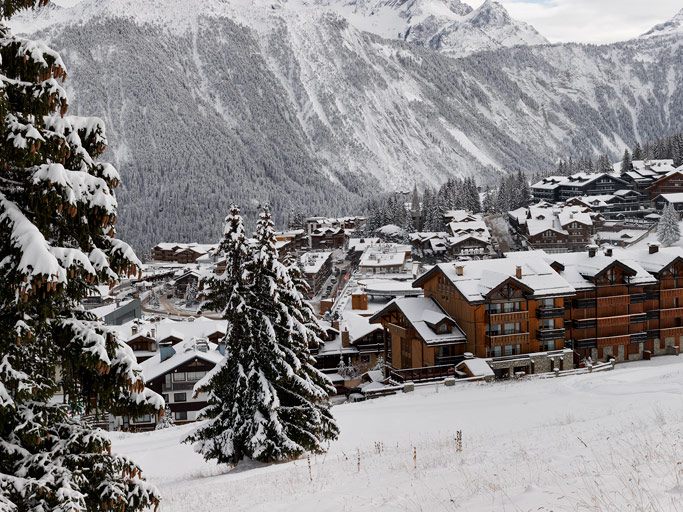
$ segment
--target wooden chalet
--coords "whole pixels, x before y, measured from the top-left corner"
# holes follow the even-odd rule
[[[646,191],[650,199],[654,199],[663,194],[674,194],[683,193],[683,171],[676,171],[660,177],[647,187]]]

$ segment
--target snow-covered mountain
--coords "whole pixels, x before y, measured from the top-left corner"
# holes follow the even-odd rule
[[[503,48],[456,59],[439,50],[360,30],[348,19],[324,5],[268,0],[207,0],[190,3],[186,0],[86,0],[75,7],[14,20],[15,29],[49,41],[63,56],[69,71],[68,85],[76,113],[103,116],[108,128],[110,157],[123,175],[125,188],[119,192],[122,234],[141,250],[161,240],[214,241],[231,200],[253,210],[261,201],[269,201],[280,215],[302,205],[309,212],[349,213],[354,201],[383,189],[411,189],[413,185],[438,184],[451,175],[475,175],[483,182],[499,169],[536,171],[553,166],[557,157],[571,151],[610,151],[616,157],[637,139],[653,138],[683,128],[683,37],[670,34],[605,46],[566,44]]]
[[[441,51],[452,56],[464,56],[479,51],[519,45],[536,45],[549,43],[533,27],[523,22],[512,19],[503,6],[497,2],[490,0],[485,0],[479,8],[475,9],[460,0],[319,0],[319,5],[324,5],[345,18],[356,28],[390,39],[399,39]]]
[[[643,38],[655,36],[668,35],[678,35],[683,34],[683,9],[681,9],[676,16],[675,16],[670,20],[664,23],[658,24],[641,36]]]

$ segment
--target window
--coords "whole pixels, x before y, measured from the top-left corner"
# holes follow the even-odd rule
[[[502,347],[500,346],[497,346],[493,347],[493,356],[496,357],[500,357],[502,354]]]
[[[512,345],[506,345],[502,348],[504,348],[504,355],[507,356],[513,355],[513,349]]]
[[[370,362],[370,355],[361,355],[360,358],[360,362],[364,364],[369,364]]]
[[[162,396],[163,400],[167,403],[169,402],[169,395],[167,393],[163,393]]]
[[[503,304],[503,312],[507,313],[512,312],[520,311],[521,309],[521,302],[517,301],[513,302],[507,302]]]
[[[503,330],[503,334],[507,335],[519,333],[521,329],[521,324],[519,323],[505,323],[504,326]]]
[[[492,336],[496,336],[501,334],[502,330],[500,324],[494,324],[489,326],[489,329],[488,334]]]
[[[174,414],[175,419],[178,420],[187,420],[187,411],[176,411]]]
[[[448,324],[445,322],[440,325],[439,325],[437,329],[437,333],[442,334],[446,334],[450,332],[450,328]]]
[[[176,402],[186,402],[187,400],[187,394],[183,392],[184,393],[174,393],[173,397],[173,401]]]
[[[539,325],[540,329],[553,329],[555,328],[554,321],[553,319],[542,319]]]
[[[150,423],[151,421],[151,415],[147,414],[147,415],[140,416],[133,418],[133,422],[136,423]]]
[[[177,372],[172,375],[172,378],[174,382],[184,382],[186,377],[185,372]]]
[[[545,351],[551,351],[555,350],[555,341],[553,340],[549,341],[546,341],[542,346],[542,350]]]
[[[193,372],[186,372],[186,380],[189,382],[194,382],[198,381],[206,375],[206,371],[197,371]]]
[[[552,298],[545,298],[547,299],[542,299],[540,302],[540,306],[543,308],[553,308],[554,306],[554,299]]]

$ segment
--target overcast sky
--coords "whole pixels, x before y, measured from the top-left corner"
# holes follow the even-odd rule
[[[645,32],[655,25],[670,19],[683,8],[683,0],[498,0],[510,13],[513,17],[530,23],[543,35],[552,42],[574,41],[600,43],[620,41],[636,37]],[[463,0],[475,7],[480,6],[483,0]]]
[[[543,35],[552,42],[574,41],[579,42],[604,43],[626,40],[638,36],[657,24],[669,20],[683,8],[683,0],[497,0],[505,6],[513,17],[530,23]],[[52,0],[58,5],[72,5],[79,0]],[[475,7],[480,6],[483,0],[463,0]]]

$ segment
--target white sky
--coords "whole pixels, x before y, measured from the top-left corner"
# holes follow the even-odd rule
[[[619,41],[639,36],[657,24],[669,20],[683,8],[683,0],[498,0],[510,13],[515,18],[530,23],[543,35],[552,42],[574,41],[579,42],[604,43]],[[463,0],[476,8],[483,0]]]
[[[630,39],[640,35],[659,23],[669,20],[683,8],[683,0],[498,0],[510,13],[513,17],[530,23],[543,35],[552,42],[562,42],[569,41],[595,43],[606,43]],[[51,0],[60,5],[73,5],[80,0]],[[463,0],[474,7],[480,6],[483,0]]]

